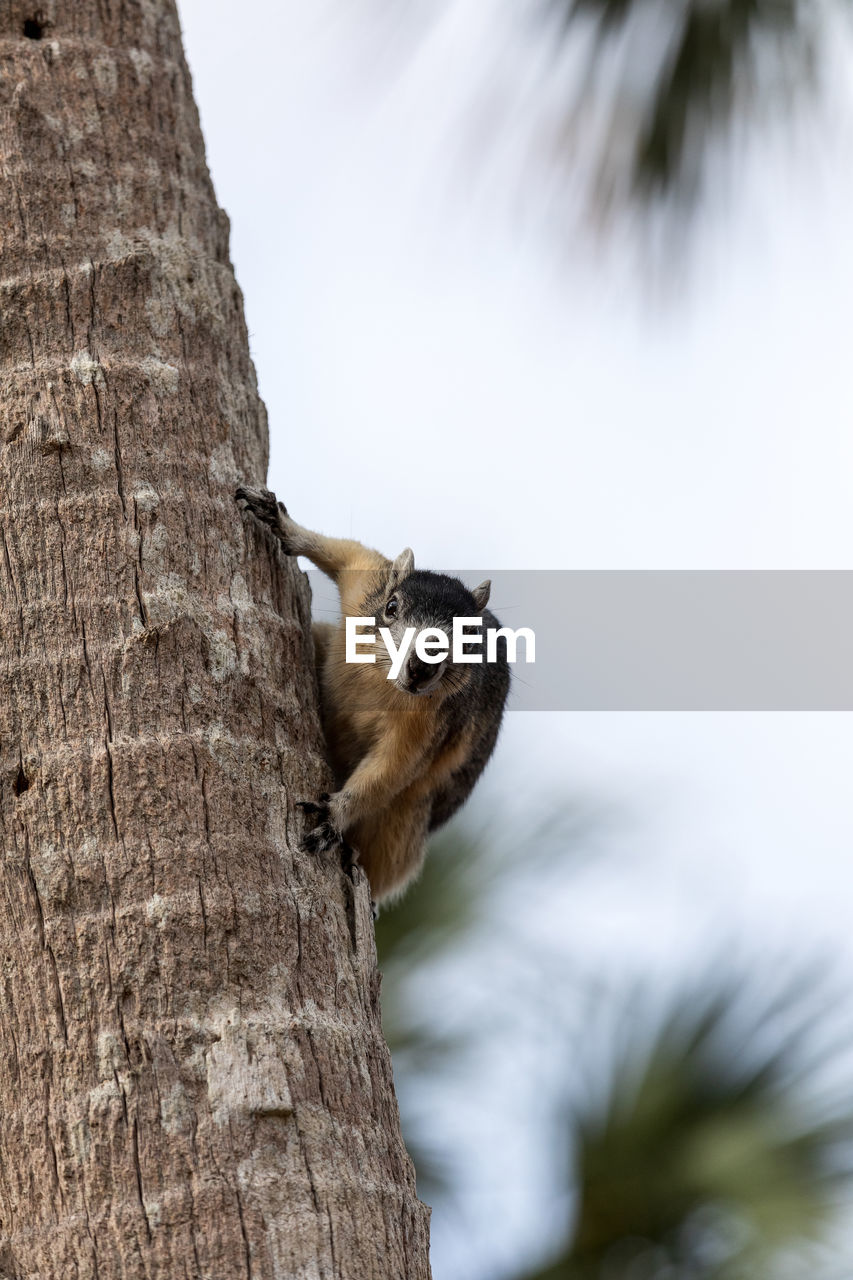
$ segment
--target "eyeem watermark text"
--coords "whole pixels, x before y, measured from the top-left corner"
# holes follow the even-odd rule
[[[514,629],[504,627],[483,629],[483,619],[478,616],[453,618],[452,638],[440,628],[425,628],[419,631],[412,627],[405,628],[400,644],[396,644],[391,628],[378,627],[378,635],[382,639],[391,662],[387,678],[394,681],[400,673],[413,643],[417,657],[427,664],[441,664],[449,655],[454,664],[497,662],[499,638],[505,640],[507,660],[511,663],[518,661],[518,641],[524,640],[524,660],[528,663],[535,663],[535,633],[530,627]],[[347,663],[376,663],[376,652],[359,652],[359,646],[376,644],[375,617],[364,618],[347,616],[345,620],[345,659]]]

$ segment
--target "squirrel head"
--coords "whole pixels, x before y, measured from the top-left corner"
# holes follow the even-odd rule
[[[408,547],[392,563],[383,596],[377,595],[371,603],[377,627],[388,627],[397,648],[402,644],[407,630],[413,628],[416,634],[409,647],[405,663],[394,681],[398,690],[417,696],[438,695],[443,697],[464,687],[471,679],[471,665],[453,663],[451,653],[441,656],[438,645],[432,647],[433,661],[426,661],[416,653],[414,641],[421,632],[437,632],[452,639],[454,617],[479,617],[488,603],[491,583],[488,579],[471,591],[457,578],[441,573],[415,569],[413,553]],[[377,646],[378,667],[385,676],[391,663],[383,644]],[[426,636],[425,640],[438,640],[438,636]]]

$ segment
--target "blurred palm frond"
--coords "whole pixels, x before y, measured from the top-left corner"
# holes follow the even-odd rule
[[[682,995],[651,1034],[636,1023],[618,1047],[606,1094],[564,1107],[561,1123],[566,1142],[574,1149],[575,1220],[560,1258],[524,1280],[776,1280],[776,1263],[786,1250],[805,1250],[820,1243],[833,1222],[842,1198],[853,1198],[853,1106],[836,1087],[832,1106],[819,1106],[817,1061],[822,1066],[839,1061],[836,1030],[824,1004],[815,1018],[815,982],[793,979],[769,999],[757,999],[753,983],[709,981],[707,988]],[[844,1048],[849,1052],[853,1039],[847,1027]],[[808,1265],[801,1274],[823,1274]]]
[[[546,12],[555,21],[558,47],[570,44],[576,35],[586,35],[586,57],[579,87],[567,103],[563,136],[592,133],[595,155],[592,160],[598,207],[605,210],[622,200],[630,204],[647,204],[666,196],[683,206],[691,203],[699,192],[711,144],[739,124],[771,107],[790,112],[797,92],[814,85],[817,54],[827,24],[827,8],[810,0],[682,0],[655,4],[652,0],[544,0]]]

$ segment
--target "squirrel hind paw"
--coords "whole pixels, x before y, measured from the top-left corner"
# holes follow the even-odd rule
[[[350,880],[355,884],[355,868],[358,862],[359,857],[358,852],[349,845],[345,839],[341,839],[340,848],[341,863],[343,870]]]

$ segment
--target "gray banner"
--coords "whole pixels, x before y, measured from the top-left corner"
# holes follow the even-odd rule
[[[506,628],[532,627],[536,637],[535,664],[524,661],[524,643],[519,643],[509,707],[516,710],[728,711],[853,710],[853,571],[458,571],[450,570],[471,587],[488,577],[493,582],[489,607]],[[311,571],[318,617],[332,620],[337,595],[330,581]]]

